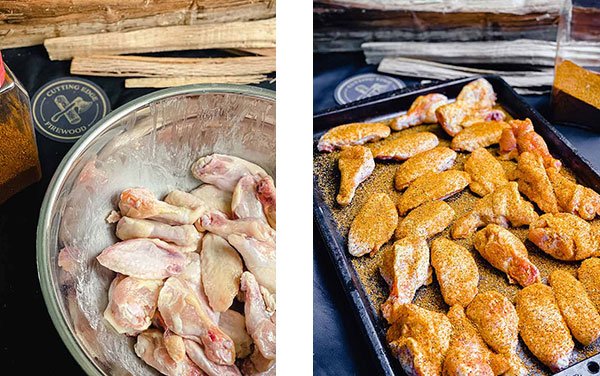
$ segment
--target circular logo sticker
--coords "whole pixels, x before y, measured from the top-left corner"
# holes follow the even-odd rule
[[[343,81],[336,87],[334,95],[335,99],[338,104],[344,104],[355,101],[374,96],[390,91],[400,89],[406,87],[403,81],[387,76],[372,73],[368,73],[351,77]]]
[[[65,77],[51,81],[40,88],[33,97],[32,108],[34,123],[38,131],[45,136],[51,139],[62,142],[74,142],[78,139],[93,125],[110,112],[110,103],[106,94],[98,85],[86,79],[71,77]]]

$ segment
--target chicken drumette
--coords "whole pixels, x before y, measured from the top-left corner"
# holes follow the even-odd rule
[[[386,254],[385,260],[381,268],[381,273],[384,278],[390,287],[390,294],[387,300],[381,307],[383,315],[389,323],[393,323],[399,317],[402,305],[412,302],[418,288],[429,283],[431,276],[431,270],[429,262],[429,249],[425,239],[417,236],[409,236],[395,242],[392,251]]]
[[[351,146],[343,149],[340,154],[338,162],[338,166],[341,176],[339,193],[336,198],[337,203],[343,206],[350,204],[357,188],[361,183],[369,177],[375,168],[375,164],[371,150],[369,148],[361,146]]]
[[[216,154],[212,154],[199,159],[192,165],[191,170],[193,176],[204,183],[212,184],[218,188],[232,193],[238,181],[244,176],[249,174],[253,174],[268,175],[260,166],[240,158],[228,155]]]
[[[317,150],[324,152],[330,152],[345,146],[361,145],[371,141],[376,141],[389,136],[391,131],[387,124],[388,123],[379,122],[381,123],[352,123],[338,126],[331,129],[324,134],[320,139],[317,146]]]
[[[527,286],[540,281],[540,274],[537,268],[528,258],[528,253],[526,247],[516,236],[506,229],[494,224],[490,224],[485,228],[476,233],[473,241],[475,247],[484,259],[497,269],[507,274],[510,283],[516,282],[523,286]]]
[[[519,155],[517,168],[516,172],[519,186],[519,191],[529,198],[531,201],[535,202],[540,209],[547,213],[555,213],[559,212],[557,199],[553,188],[544,166],[542,157],[537,154],[529,152],[524,152]]]
[[[438,107],[447,103],[449,98],[441,94],[434,93],[417,97],[410,107],[407,113],[396,118],[391,121],[390,126],[392,129],[397,131],[425,123],[437,123],[437,118],[435,112]]]
[[[419,153],[410,158],[400,165],[396,172],[394,181],[396,189],[402,190],[409,186],[417,178],[427,173],[436,173],[444,171],[452,167],[457,157],[457,153],[446,147],[438,147]]]
[[[509,223],[516,227],[529,224],[539,217],[535,212],[532,204],[524,200],[519,193],[517,183],[511,182],[478,200],[473,206],[472,210],[456,220],[452,228],[452,238],[465,238],[469,236],[478,228],[488,224],[496,224],[507,228]]]

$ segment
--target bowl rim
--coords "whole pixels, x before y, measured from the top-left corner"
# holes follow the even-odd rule
[[[147,94],[131,101],[114,110],[89,129],[71,148],[64,157],[55,171],[46,191],[41,207],[36,234],[36,259],[38,278],[46,307],[56,330],[70,353],[87,375],[94,376],[106,375],[102,370],[98,369],[72,333],[58,303],[59,298],[52,287],[53,281],[50,263],[46,262],[49,251],[45,238],[51,222],[50,215],[67,174],[67,170],[86,147],[90,145],[97,136],[113,124],[127,116],[132,112],[145,106],[155,101],[166,99],[173,96],[191,94],[239,94],[260,99],[275,101],[276,95],[273,90],[253,86],[229,84],[195,84],[163,89]]]

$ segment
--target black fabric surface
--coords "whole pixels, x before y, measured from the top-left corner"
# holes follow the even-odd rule
[[[332,262],[322,240],[317,226],[313,225],[314,232],[313,253],[313,328],[314,332],[313,345],[313,375],[374,375],[376,367],[367,342],[361,335],[359,321],[355,319],[350,305],[338,279]],[[362,53],[313,54],[313,105],[315,113],[337,105],[333,95],[336,85],[345,79],[358,74],[376,71],[376,66],[366,66]],[[600,135],[579,129],[560,126],[555,126],[596,168],[600,168]],[[527,96],[524,98],[548,119],[549,95]],[[418,82],[413,79],[400,77],[409,86]]]
[[[84,373],[62,342],[51,321],[42,296],[36,266],[36,229],[40,208],[46,189],[55,170],[63,157],[73,144],[60,143],[49,139],[37,133],[37,141],[42,169],[42,179],[10,199],[0,207],[0,360],[2,364],[1,374],[27,374],[78,375]],[[49,60],[44,48],[39,46],[1,51],[5,62],[26,89],[31,97],[43,84],[60,77],[71,76],[69,72],[70,62],[53,62]],[[154,89],[124,89],[124,78],[84,77],[96,83],[105,90],[114,109],[138,97],[150,93]],[[207,50],[148,55],[190,57],[220,57],[233,56],[229,51]],[[274,90],[275,83],[263,82],[259,86]]]

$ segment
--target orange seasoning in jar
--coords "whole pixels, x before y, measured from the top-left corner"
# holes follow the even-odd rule
[[[13,195],[41,178],[41,171],[32,119],[28,94],[9,69],[4,64],[0,54],[0,205]]]

